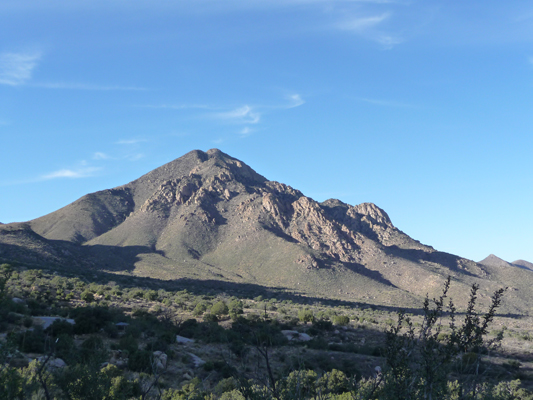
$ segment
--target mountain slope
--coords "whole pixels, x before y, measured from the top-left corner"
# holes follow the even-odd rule
[[[37,248],[47,263],[66,263],[56,248],[68,247],[71,255],[84,258],[83,263],[114,273],[131,273],[141,276],[172,280],[183,278],[248,283],[284,288],[313,296],[342,298],[381,304],[412,305],[428,293],[435,296],[449,274],[456,282],[452,288],[454,297],[465,298],[472,283],[483,282],[480,300],[487,303],[491,292],[499,285],[515,286],[514,279],[524,282],[530,281],[529,275],[521,275],[525,270],[509,275],[498,265],[478,263],[435,250],[414,240],[394,226],[385,211],[370,202],[352,206],[334,199],[319,203],[287,185],[267,180],[245,164],[216,149],[207,152],[193,151],[123,186],[90,194],[59,210],[25,224],[24,229],[33,234],[33,243],[24,242],[21,246]],[[10,243],[2,239],[13,226],[1,225],[0,233],[0,256],[8,259],[13,252],[13,234]]]

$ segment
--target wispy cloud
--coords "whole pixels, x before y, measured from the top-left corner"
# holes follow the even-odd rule
[[[305,102],[301,97],[299,94],[294,94],[287,96],[287,97],[290,102],[290,104],[285,108],[294,108],[303,105]]]
[[[31,52],[27,53],[4,53],[0,54],[0,84],[16,86],[24,84],[32,78],[32,74],[38,63],[41,57],[41,53],[37,52]]]
[[[102,152],[98,152],[94,153],[92,158],[95,160],[106,160],[111,158],[112,157],[107,154]]]
[[[255,110],[247,104],[243,106],[226,112],[221,112],[213,114],[214,117],[217,118],[230,121],[237,123],[252,124],[256,124],[260,121],[261,117],[261,113]]]
[[[83,167],[85,168],[73,169],[63,169],[55,171],[40,177],[40,180],[46,180],[66,178],[71,179],[76,179],[90,177],[94,175],[101,170],[101,168],[93,167]]]
[[[46,83],[36,83],[31,86],[52,89],[78,90],[101,91],[144,91],[149,89],[141,87],[126,86],[110,85],[109,86],[92,84],[80,83],[50,82]]]
[[[392,12],[385,12],[381,14],[361,17],[359,16],[342,20],[335,25],[336,29],[353,33],[367,39],[378,43],[389,49],[398,44],[402,43],[404,40],[397,35],[386,32],[382,27],[383,24],[391,18]]]
[[[207,105],[197,104],[161,104],[159,105],[146,105],[136,106],[139,107],[145,108],[164,109],[183,110],[192,109],[205,109],[209,110],[214,108]]]
[[[339,29],[344,30],[361,32],[372,28],[381,23],[390,17],[390,13],[388,12],[380,15],[371,16],[363,17],[357,17],[339,22],[336,26]]]
[[[253,130],[249,127],[247,126],[243,128],[239,133],[241,137],[246,137],[252,134],[253,132]]]
[[[140,143],[144,142],[148,142],[148,139],[134,138],[132,139],[125,139],[115,142],[116,144],[127,145],[131,145]]]

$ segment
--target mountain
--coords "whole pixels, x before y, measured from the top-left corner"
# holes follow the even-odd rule
[[[280,288],[310,296],[345,299],[385,305],[417,305],[425,294],[436,295],[448,275],[453,277],[452,296],[465,299],[473,282],[481,283],[480,302],[488,302],[492,291],[501,286],[512,286],[517,290],[509,298],[521,298],[522,303],[512,302],[509,310],[523,312],[533,301],[522,293],[531,279],[530,272],[516,267],[511,275],[498,265],[478,263],[451,254],[440,252],[413,239],[395,227],[385,211],[370,202],[353,206],[334,199],[319,203],[287,185],[268,180],[240,161],[216,149],[205,152],[195,150],[125,185],[87,195],[61,209],[31,221],[0,226],[0,258],[33,264],[81,267],[113,273],[170,280],[186,279],[211,283],[228,282]]]
[[[514,267],[512,266],[514,265],[498,257],[493,254],[490,254],[489,256],[478,262],[486,266],[490,266],[498,268]]]
[[[511,263],[508,262],[492,254],[487,257],[479,262],[481,264],[498,268],[516,267],[533,271],[533,263],[523,260],[518,260]]]
[[[513,265],[525,268],[533,271],[533,263],[523,260],[517,260],[511,263],[513,264]]]

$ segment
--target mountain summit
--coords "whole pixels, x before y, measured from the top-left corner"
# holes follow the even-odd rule
[[[0,258],[36,263],[77,264],[114,273],[131,273],[136,275],[169,280],[185,278],[203,281],[245,283],[281,288],[319,297],[332,297],[386,304],[408,304],[439,288],[449,274],[458,282],[457,293],[463,295],[467,285],[479,279],[490,281],[487,290],[491,290],[497,269],[439,251],[414,240],[394,226],[386,212],[370,202],[353,206],[334,199],[319,203],[287,185],[268,180],[240,161],[216,149],[205,152],[195,150],[125,185],[87,195],[59,210],[23,224],[9,224],[0,226]]]

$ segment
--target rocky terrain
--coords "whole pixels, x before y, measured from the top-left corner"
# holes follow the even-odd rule
[[[89,194],[59,210],[31,221],[0,226],[0,260],[67,268],[88,268],[115,274],[126,274],[172,281],[192,280],[216,286],[221,282],[257,285],[291,291],[307,296],[336,298],[390,306],[419,304],[426,293],[435,296],[449,274],[454,281],[451,294],[460,301],[466,297],[472,282],[481,284],[479,300],[486,303],[495,289],[502,286],[510,287],[503,310],[510,313],[527,313],[533,304],[529,289],[533,276],[529,262],[501,263],[488,258],[479,263],[436,250],[413,239],[395,227],[384,210],[369,202],[353,206],[334,199],[319,203],[283,183],[269,181],[242,162],[216,149],[207,152],[193,151],[123,186]]]

